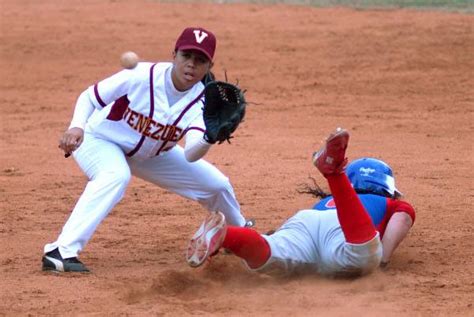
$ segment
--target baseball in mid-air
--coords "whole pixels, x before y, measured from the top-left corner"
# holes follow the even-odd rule
[[[127,69],[131,69],[135,68],[139,60],[139,59],[138,55],[134,52],[130,51],[127,51],[121,55],[120,61],[123,68]]]

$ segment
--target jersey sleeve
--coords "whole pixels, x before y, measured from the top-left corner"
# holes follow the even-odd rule
[[[84,130],[84,128],[88,119],[93,113],[95,108],[86,90],[86,91],[82,92],[77,101],[76,104],[72,120],[70,124],[69,129],[74,128],[80,128]]]
[[[100,81],[87,89],[90,98],[95,108],[100,110],[123,96],[128,94],[131,87],[133,87],[134,83],[141,80],[148,80],[149,70],[148,63],[140,63],[133,69],[124,69],[107,78]]]
[[[203,133],[204,133],[206,129],[203,116],[202,114],[198,116],[191,122],[186,130],[193,130],[200,131]],[[201,108],[203,107],[202,105]]]
[[[389,208],[391,211],[391,213],[404,212],[408,214],[411,218],[412,219],[412,223],[414,223],[416,217],[414,208],[408,203],[404,201],[398,200],[390,200],[389,204]]]

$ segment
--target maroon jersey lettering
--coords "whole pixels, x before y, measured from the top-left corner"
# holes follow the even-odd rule
[[[145,132],[152,121],[154,122],[153,120],[140,114],[138,121],[135,127],[136,130],[140,133],[146,135]]]
[[[165,126],[159,123],[156,123],[156,125],[157,129],[151,134],[151,137],[156,140],[159,140],[160,138],[160,134],[163,130]]]

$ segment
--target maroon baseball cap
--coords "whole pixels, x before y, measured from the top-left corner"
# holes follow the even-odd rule
[[[200,27],[189,27],[184,30],[177,40],[175,47],[175,50],[196,50],[202,52],[206,56],[212,61],[216,47],[216,39],[215,35],[211,32],[204,29]]]

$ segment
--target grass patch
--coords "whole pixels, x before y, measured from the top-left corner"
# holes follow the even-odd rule
[[[437,9],[451,11],[457,11],[467,13],[474,13],[474,0],[183,0],[162,0],[161,2],[185,2],[190,3],[194,2],[221,3],[242,3],[265,4],[283,4],[304,5],[308,5],[320,7],[344,6],[363,9],[378,8],[385,8],[389,9],[406,8],[433,9]]]

